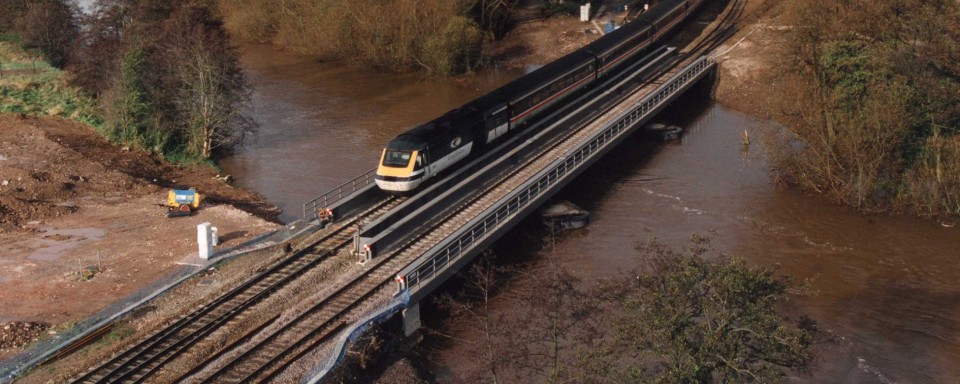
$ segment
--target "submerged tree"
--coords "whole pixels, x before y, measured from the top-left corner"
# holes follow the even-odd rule
[[[613,349],[633,357],[618,376],[630,382],[646,381],[663,383],[714,382],[722,383],[771,382],[781,379],[786,368],[801,369],[812,359],[807,347],[811,345],[814,328],[813,322],[803,317],[796,326],[776,313],[775,306],[786,299],[788,285],[775,277],[771,270],[748,266],[740,259],[712,261],[703,258],[708,248],[702,245],[705,239],[695,236],[696,245],[686,253],[677,252],[655,243],[643,246],[649,267],[630,281],[615,286],[605,297],[617,299],[620,310],[608,319],[617,332]]]
[[[474,366],[467,368],[460,379],[465,382],[619,383],[626,382],[686,383],[713,383],[773,382],[781,380],[788,369],[801,370],[812,360],[809,350],[816,326],[806,317],[795,323],[777,314],[774,307],[785,299],[790,286],[769,270],[747,266],[742,260],[707,260],[707,239],[695,237],[695,246],[686,252],[675,251],[655,243],[642,247],[641,271],[626,278],[615,278],[589,289],[551,255],[526,269],[497,268],[487,257],[470,270],[464,291],[456,297],[441,300],[462,328],[460,341],[472,345]]]

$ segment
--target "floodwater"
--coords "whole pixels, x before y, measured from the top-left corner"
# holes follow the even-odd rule
[[[560,194],[592,213],[589,227],[563,235],[557,245],[564,260],[574,266],[584,280],[616,274],[635,266],[634,243],[653,238],[677,248],[688,245],[690,234],[716,232],[713,244],[721,251],[808,281],[816,295],[791,298],[791,312],[807,314],[818,322],[820,330],[837,336],[817,346],[819,355],[810,375],[792,379],[798,382],[893,383],[953,383],[960,374],[960,265],[960,226],[947,228],[932,220],[881,216],[864,216],[796,191],[778,188],[771,176],[761,136],[779,130],[776,126],[727,109],[702,98],[690,97],[671,108],[659,119],[686,127],[682,141],[653,146],[639,137],[631,138]],[[449,81],[423,80],[413,75],[377,74],[323,64],[257,47],[244,47],[244,63],[255,87],[254,108],[261,125],[260,136],[221,164],[243,186],[258,191],[285,210],[284,220],[299,218],[301,203],[373,167],[383,143],[416,123],[438,115],[517,75],[513,73],[490,73],[465,86]],[[744,148],[739,134],[746,129],[754,143]],[[440,362],[455,372],[456,361]],[[469,351],[468,347],[453,345],[452,350]]]
[[[252,102],[254,115],[260,125],[258,134],[236,153],[219,162],[225,172],[237,178],[238,185],[259,192],[283,210],[281,220],[288,222],[302,217],[302,204],[375,167],[383,147],[390,139],[421,122],[427,121],[471,100],[522,74],[516,71],[491,72],[463,81],[436,80],[412,74],[378,73],[318,62],[313,59],[277,52],[267,45],[242,46],[243,60],[249,80],[255,88]]]
[[[587,278],[617,274],[633,267],[634,244],[654,238],[675,248],[689,246],[690,235],[715,233],[713,243],[717,250],[810,282],[813,296],[792,298],[795,312],[807,314],[818,322],[820,330],[836,335],[833,341],[816,346],[820,355],[811,377],[796,378],[803,382],[892,383],[931,383],[954,382],[960,373],[960,263],[960,227],[946,228],[936,221],[884,216],[865,216],[793,190],[776,187],[761,137],[776,133],[780,127],[730,110],[706,100],[685,100],[659,118],[687,128],[681,142],[661,144],[653,154],[640,153],[639,137],[616,150],[561,194],[592,213],[588,229],[564,236],[557,245],[566,260]],[[743,147],[740,133],[746,129],[752,139],[750,147]]]

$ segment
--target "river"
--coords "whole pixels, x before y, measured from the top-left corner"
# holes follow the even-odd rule
[[[632,137],[560,194],[592,212],[588,228],[567,233],[557,243],[564,261],[575,265],[583,280],[606,276],[631,268],[634,243],[654,237],[671,246],[684,247],[692,233],[717,232],[713,244],[721,251],[809,282],[816,295],[792,298],[790,310],[806,314],[818,322],[820,330],[834,334],[833,341],[816,347],[820,354],[810,375],[794,379],[800,382],[954,383],[960,372],[960,276],[960,227],[947,228],[934,221],[901,217],[865,216],[794,190],[779,187],[771,175],[762,138],[779,127],[727,109],[707,99],[687,98],[659,119],[686,127],[682,141],[651,147]],[[283,209],[286,222],[300,217],[301,203],[373,167],[385,142],[416,123],[427,120],[515,77],[520,72],[486,73],[471,81],[428,80],[413,75],[379,74],[334,66],[274,51],[266,47],[243,47],[243,61],[254,88],[254,113],[261,125],[258,137],[220,164],[240,185],[259,192]],[[753,143],[744,148],[739,134],[746,129]],[[458,369],[453,361],[439,362],[453,372]],[[454,344],[450,351],[466,350]]]

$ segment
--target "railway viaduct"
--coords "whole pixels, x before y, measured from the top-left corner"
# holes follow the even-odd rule
[[[301,382],[319,382],[340,360],[351,342],[368,326],[400,314],[408,336],[420,326],[419,302],[537,208],[694,85],[714,74],[717,62],[709,53],[732,32],[743,5],[733,0],[709,29],[683,50],[663,46],[649,54],[635,70],[608,80],[603,86],[574,100],[481,156],[411,195],[388,195],[375,186],[373,169],[304,204],[303,219],[292,225],[300,228],[300,246],[288,246],[288,256],[228,292],[78,377],[73,382],[94,383],[141,382],[156,376],[167,364],[223,326],[239,320],[237,316],[334,254],[351,254],[361,268],[293,313],[278,315],[233,340],[185,372],[178,373],[177,382],[269,382],[306,355],[317,362]],[[26,369],[63,352],[55,350],[25,365]],[[93,330],[61,345],[66,349],[97,330]]]

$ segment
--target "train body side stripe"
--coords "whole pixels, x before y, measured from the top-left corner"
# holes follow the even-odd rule
[[[528,115],[534,111],[551,102],[575,88],[580,86],[586,81],[593,79],[596,75],[592,72],[580,80],[534,106],[520,114],[510,119],[510,122],[513,123]]]
[[[663,28],[662,28],[650,38],[636,45],[636,47],[604,65],[599,71],[602,72],[617,64],[624,59],[633,55],[639,50],[647,47],[655,40],[684,20],[682,16],[686,12],[680,12],[681,17],[677,17]],[[580,85],[595,75],[590,75],[559,92],[550,97],[511,119],[511,124],[530,114],[536,110],[546,105]]]

